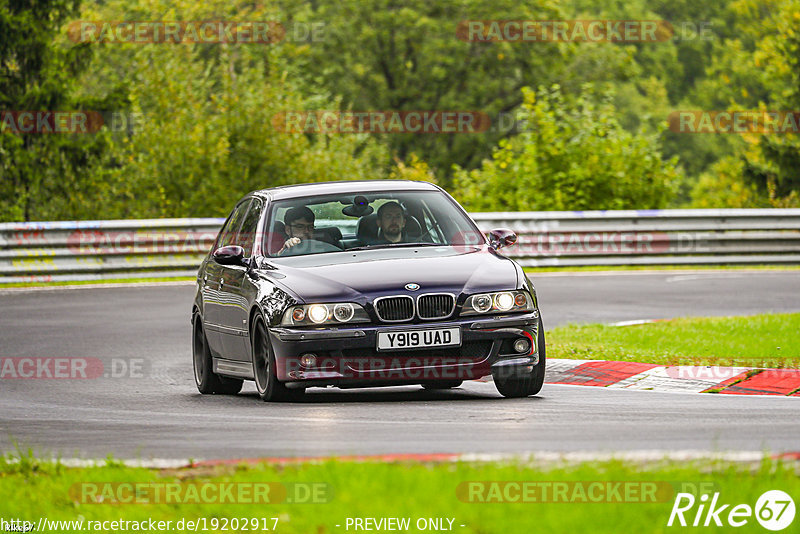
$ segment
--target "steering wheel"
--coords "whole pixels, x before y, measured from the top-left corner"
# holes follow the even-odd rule
[[[334,245],[327,242],[313,239],[304,239],[299,244],[286,248],[280,255],[280,257],[285,257],[290,256],[342,251],[342,249]]]
[[[435,228],[441,230],[441,227],[439,223],[435,221],[433,221],[433,225],[425,232],[419,236],[414,238],[416,239],[420,242],[424,242],[424,239],[428,237],[433,237],[429,234],[431,234]],[[430,242],[435,242],[431,240]]]

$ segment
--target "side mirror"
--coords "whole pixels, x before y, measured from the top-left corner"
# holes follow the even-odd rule
[[[504,247],[513,245],[517,241],[517,236],[515,232],[506,228],[498,228],[490,231],[488,235],[489,243],[490,247],[496,250]]]
[[[247,266],[247,265],[244,259],[244,250],[241,246],[233,245],[221,247],[215,250],[212,255],[214,261],[222,265],[232,265]]]

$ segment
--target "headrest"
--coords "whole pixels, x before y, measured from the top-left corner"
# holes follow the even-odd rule
[[[361,217],[357,224],[357,229],[356,234],[359,239],[363,241],[373,240],[377,238],[378,234],[378,230],[377,213]],[[415,217],[406,214],[405,221],[405,230],[408,236],[417,236],[421,235],[421,226]]]
[[[335,244],[342,239],[342,234],[341,230],[337,227],[323,227],[319,228],[315,228],[314,233],[315,239],[333,244]]]
[[[373,239],[377,238],[378,229],[377,222],[377,214],[374,213],[360,218],[357,224],[357,229],[356,234],[358,238],[362,240],[369,239]]]

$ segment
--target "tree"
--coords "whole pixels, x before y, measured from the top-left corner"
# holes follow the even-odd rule
[[[484,112],[494,120],[494,128],[483,133],[455,134],[377,134],[391,150],[392,157],[405,160],[413,153],[428,163],[447,187],[452,162],[471,168],[490,155],[492,146],[514,132],[499,125],[496,119],[501,113],[509,113],[521,103],[520,89],[525,85],[553,82],[570,67],[569,60],[577,46],[571,43],[535,42],[474,42],[457,38],[459,23],[469,20],[552,20],[564,18],[562,10],[555,3],[534,3],[503,0],[492,2],[473,0],[411,0],[400,2],[389,0],[322,0],[300,6],[295,2],[285,2],[283,7],[289,20],[325,21],[324,38],[311,44],[286,45],[308,92],[341,95],[343,108],[357,111],[376,110],[464,110]]]
[[[274,127],[273,118],[282,111],[308,108],[308,99],[297,90],[295,67],[284,59],[285,49],[278,45],[241,43],[162,44],[101,44],[94,67],[86,79],[102,80],[110,86],[117,75],[124,73],[128,88],[129,111],[141,119],[132,133],[115,136],[114,159],[101,169],[105,184],[113,184],[115,195],[125,201],[112,203],[114,217],[169,217],[226,215],[235,201],[248,191],[292,183],[384,177],[382,162],[388,158],[380,144],[364,135],[308,135],[282,132]],[[154,1],[147,4],[154,14],[142,17],[138,6],[125,2],[112,3],[84,15],[88,20],[149,20],[168,12],[170,20],[278,20],[279,16],[268,6],[213,0],[200,4],[190,0]]]
[[[54,19],[49,44],[52,57],[72,57],[90,48],[92,58],[85,57],[77,71],[58,61],[40,73],[40,88],[55,88],[56,97],[44,103],[22,104],[23,97],[15,97],[12,109],[68,109],[79,105],[103,113],[107,124],[96,134],[77,136],[34,135],[4,135],[0,144],[0,165],[3,175],[0,220],[25,220],[215,216],[225,215],[235,201],[250,190],[299,182],[384,177],[388,172],[388,154],[380,144],[366,135],[309,135],[282,133],[271,122],[280,111],[309,108],[309,99],[298,92],[294,67],[284,59],[286,49],[271,44],[71,43],[55,30],[68,16],[79,16],[73,9]],[[80,20],[280,20],[273,8],[246,2],[231,3],[215,0],[201,4],[189,0],[140,2],[113,0],[100,4],[87,4],[80,14]],[[4,14],[8,25],[19,23]]]
[[[800,56],[800,1],[788,0],[783,2],[774,21],[776,32],[760,41],[756,55],[759,66],[763,65],[770,82],[770,97],[768,106],[773,111],[790,112],[794,117],[795,128],[788,128],[785,132],[762,135],[759,140],[760,153],[756,156],[748,158],[745,176],[765,191],[776,206],[800,206],[800,141],[796,126],[800,118]]]
[[[0,113],[28,111],[78,111],[86,104],[73,97],[76,74],[84,68],[92,53],[87,46],[64,47],[57,37],[62,22],[78,13],[78,0],[44,0],[36,1],[0,0]],[[0,219],[17,221],[45,217],[50,213],[47,208],[40,210],[40,204],[46,204],[53,195],[68,196],[72,191],[66,185],[82,174],[103,146],[104,140],[98,137],[62,134],[18,133],[13,124],[0,124]]]
[[[502,140],[489,161],[485,160],[480,168],[470,171],[457,167],[455,175],[456,195],[468,208],[477,211],[578,210],[593,209],[640,209],[665,207],[671,198],[678,175],[675,160],[662,161],[655,136],[633,135],[620,126],[610,94],[599,102],[588,85],[580,97],[566,98],[557,85],[549,89],[540,88],[536,94],[530,89],[523,90],[524,102],[520,110],[520,119],[528,122],[526,130],[514,138]]]

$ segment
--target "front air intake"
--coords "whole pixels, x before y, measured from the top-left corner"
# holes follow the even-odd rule
[[[383,297],[375,300],[375,310],[379,319],[384,322],[399,322],[411,320],[414,316],[414,302],[412,297],[408,296],[394,296],[390,297]]]
[[[441,319],[447,318],[453,313],[455,306],[455,299],[453,295],[447,294],[429,294],[419,296],[417,303],[417,309],[419,318],[424,320]]]

